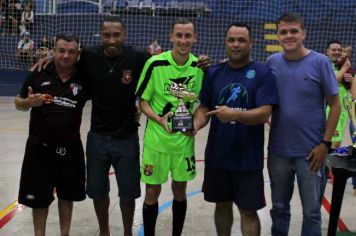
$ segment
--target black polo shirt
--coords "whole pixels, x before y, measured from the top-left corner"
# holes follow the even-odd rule
[[[104,135],[118,137],[124,137],[133,134],[137,131],[138,124],[135,122],[134,115],[136,111],[135,106],[136,97],[135,92],[139,77],[145,63],[150,56],[147,52],[141,52],[136,50],[131,47],[125,46],[121,55],[115,58],[110,58],[105,55],[103,46],[95,46],[84,50],[81,56],[80,63],[80,68],[86,70],[88,82],[90,86],[90,92],[92,99],[91,129],[95,132]]]
[[[39,107],[33,107],[31,110],[29,130],[29,142],[37,143],[44,143],[57,146],[63,144],[68,144],[80,140],[80,130],[82,111],[88,96],[87,90],[85,85],[83,82],[84,74],[77,72],[74,76],[64,83],[60,80],[53,65],[47,69],[40,72],[34,72],[28,75],[20,92],[20,97],[27,98],[28,94],[28,87],[31,86],[34,94],[37,93],[48,94],[52,96],[52,102],[48,104],[44,103]]]

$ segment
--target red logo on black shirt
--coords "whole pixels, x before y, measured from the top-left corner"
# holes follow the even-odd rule
[[[41,98],[45,104],[49,104],[52,103],[53,98],[52,97],[50,94],[43,94],[41,97]]]
[[[132,71],[130,70],[123,70],[123,74],[121,80],[123,84],[130,84],[132,80]]]

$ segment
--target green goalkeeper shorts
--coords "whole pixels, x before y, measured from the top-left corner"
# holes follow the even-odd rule
[[[143,157],[141,169],[141,181],[147,184],[162,184],[167,182],[169,172],[171,172],[171,177],[174,181],[181,182],[189,181],[194,179],[196,175],[195,160],[195,156],[191,152],[181,154],[160,152],[144,146]]]

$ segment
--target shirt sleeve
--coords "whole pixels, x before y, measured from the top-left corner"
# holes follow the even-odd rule
[[[277,105],[279,104],[278,99],[278,95],[275,78],[271,70],[268,70],[261,78],[258,83],[257,85],[256,94],[256,106],[259,107],[265,105]]]
[[[139,80],[136,90],[136,95],[141,98],[145,100],[150,100],[151,97],[153,92],[153,81],[151,78],[152,72],[153,70],[151,60],[148,60],[145,64],[144,66],[141,74]]]
[[[33,90],[34,94],[35,92],[35,91],[33,87],[34,76],[35,78],[36,74],[39,75],[37,74],[39,73],[33,72],[29,74],[26,78],[19,93],[19,96],[22,98],[27,98],[28,96],[28,87],[31,86]]]
[[[210,69],[206,72],[205,73],[204,78],[202,83],[202,87],[201,87],[199,99],[201,104],[210,108],[211,108],[212,101],[211,100],[212,96],[212,92],[211,75],[211,71]]]

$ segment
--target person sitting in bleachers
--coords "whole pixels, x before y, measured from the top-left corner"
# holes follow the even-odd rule
[[[30,10],[34,12],[35,14],[36,10],[36,1],[34,0],[24,0],[23,3],[23,5],[28,5],[30,6]]]
[[[19,1],[20,0],[5,0],[5,26],[11,34],[13,36],[15,36],[17,34],[18,30],[18,26],[21,19],[21,5]]]
[[[40,41],[40,42],[37,47],[35,55],[36,55],[36,59],[38,60],[51,55],[52,53],[52,43],[51,43],[46,35],[42,35]]]
[[[4,5],[2,1],[3,0],[0,0],[0,32],[3,33],[5,21],[5,14],[3,5]]]
[[[24,28],[25,31],[31,31],[33,26],[34,18],[34,13],[31,9],[30,5],[25,5],[23,10],[21,20],[21,24]]]
[[[30,38],[30,34],[29,32],[25,32],[23,35],[23,37],[19,42],[17,48],[16,54],[18,65],[20,65],[24,63],[29,63],[29,65],[32,65],[33,63],[33,55],[34,43]]]
[[[158,55],[162,53],[162,49],[160,45],[159,44],[157,39],[153,39],[147,50],[148,50],[148,54],[149,53],[152,55]]]

